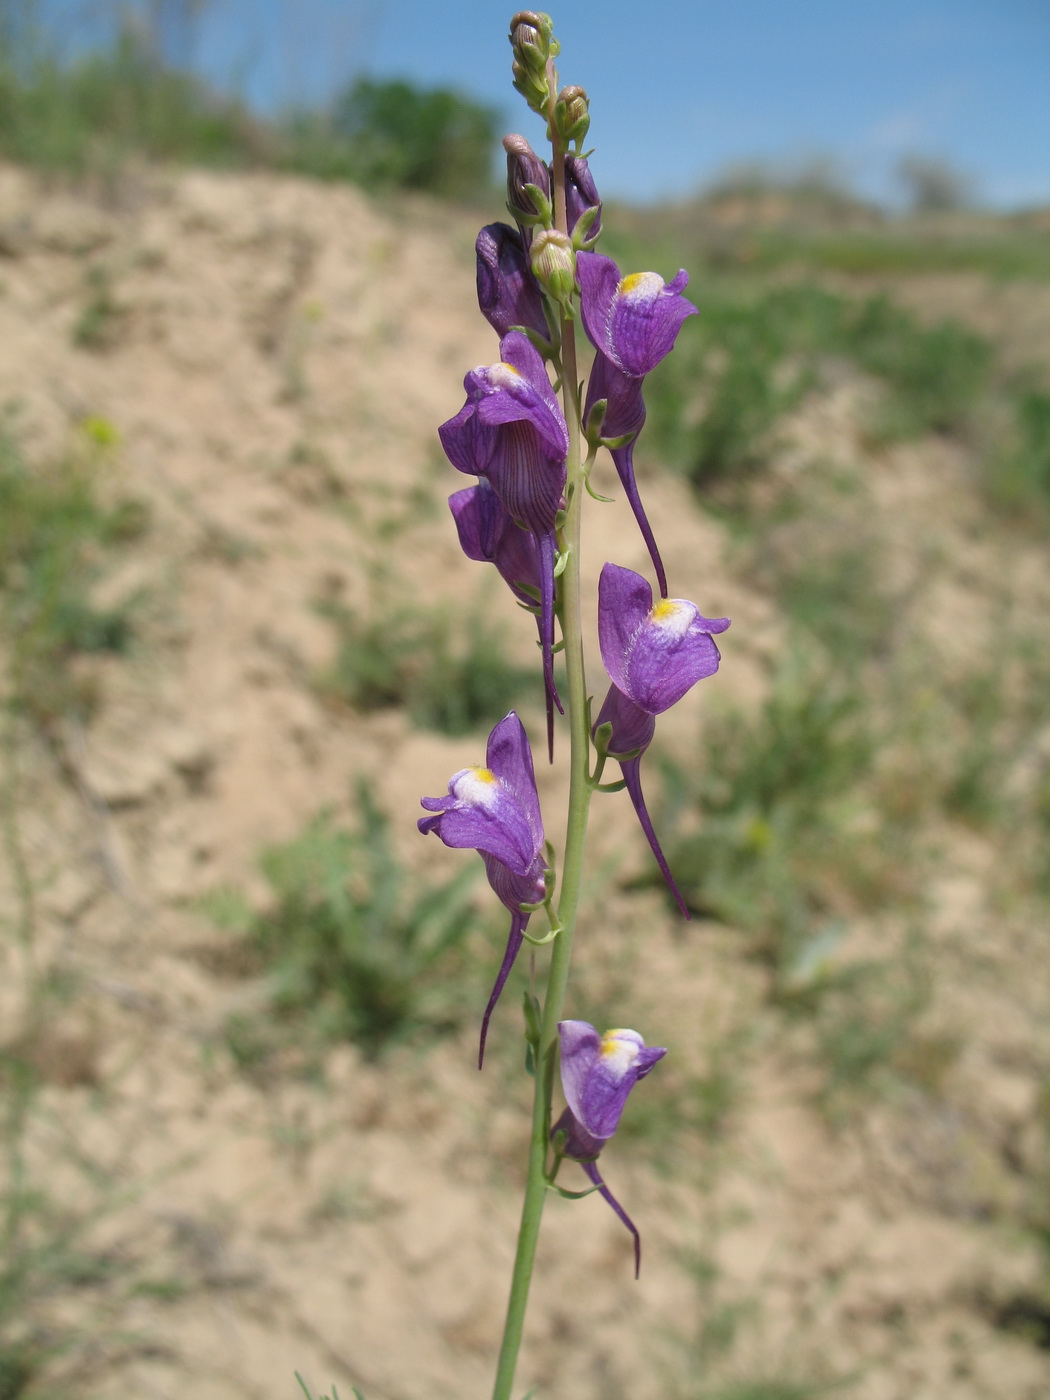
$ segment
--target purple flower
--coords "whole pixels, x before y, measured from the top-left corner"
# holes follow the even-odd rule
[[[501,362],[469,371],[463,383],[468,397],[460,413],[439,427],[440,442],[453,465],[462,472],[486,478],[512,517],[535,537],[540,559],[541,636],[548,711],[548,741],[553,746],[552,705],[561,706],[554,686],[553,671],[555,520],[564,503],[568,432],[541,357],[522,332],[509,332],[500,342]]]
[[[578,271],[581,293],[581,308],[584,324],[592,343],[626,375],[639,379],[650,372],[672,349],[682,322],[698,309],[681,295],[688,282],[688,274],[682,269],[669,285],[655,272],[634,273],[622,278],[614,260],[593,252],[585,252],[578,255]]]
[[[541,588],[539,557],[535,537],[515,524],[503,503],[486,478],[482,477],[475,486],[465,488],[449,496],[449,505],[455,521],[461,547],[469,559],[493,563],[520,603],[534,610],[537,605]]]
[[[652,558],[663,597],[667,594],[666,574],[637,489],[633,464],[633,444],[645,421],[645,408],[641,390],[644,377],[671,351],[683,320],[697,310],[681,293],[689,280],[684,270],[668,285],[654,272],[642,272],[622,278],[615,262],[597,253],[582,252],[576,259],[581,292],[581,312],[587,332],[598,353],[589,380],[584,416],[586,421],[594,404],[605,398],[608,406],[601,434],[610,440],[631,434],[631,441],[612,451],[613,461]]]
[[[561,1077],[567,1106],[551,1133],[565,1132],[563,1155],[579,1162],[587,1175],[634,1237],[635,1277],[640,1271],[640,1237],[636,1227],[608,1189],[597,1170],[596,1159],[617,1127],[630,1091],[666,1053],[665,1047],[646,1047],[640,1034],[630,1029],[612,1029],[600,1035],[591,1024],[581,1021],[559,1022]]]
[[[545,890],[544,834],[530,746],[524,727],[513,710],[489,733],[485,765],[461,770],[451,777],[447,796],[421,799],[421,806],[434,814],[417,820],[421,833],[435,832],[448,847],[478,850],[483,858],[490,885],[511,913],[511,926],[501,966],[483,1016],[480,1039],[479,1069],[483,1059],[489,1021],[517,954],[530,917],[519,906],[544,900]]]
[[[529,259],[521,233],[502,222],[482,227],[476,241],[477,281],[478,302],[482,313],[499,335],[504,336],[514,327],[526,327],[547,343],[551,338],[540,288],[531,270]]]
[[[692,602],[663,598],[654,605],[651,586],[639,573],[606,562],[599,580],[599,640],[603,661],[612,683],[594,726],[595,732],[606,722],[612,726],[606,753],[619,761],[631,800],[658,864],[685,918],[690,914],[668,867],[646,809],[640,782],[640,760],[655,731],[654,717],[677,703],[696,682],[716,672],[721,657],[712,635],[726,631],[730,620],[704,618]]]

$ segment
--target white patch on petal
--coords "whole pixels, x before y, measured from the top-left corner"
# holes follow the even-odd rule
[[[631,1069],[644,1045],[643,1039],[637,1032],[627,1029],[614,1029],[606,1031],[601,1037],[599,1049],[604,1069],[615,1079],[622,1079]]]
[[[627,301],[641,300],[648,301],[654,300],[664,290],[665,284],[664,279],[657,273],[648,271],[628,275],[621,280],[617,288],[617,295]]]
[[[504,362],[500,362],[486,368],[491,384],[498,387],[511,388],[521,383],[523,376],[514,366]]]
[[[696,606],[689,601],[677,599],[661,599],[649,612],[648,621],[670,638],[677,639],[685,635],[698,613]]]
[[[460,801],[468,805],[488,808],[494,805],[498,799],[499,791],[498,779],[490,770],[482,767],[473,767],[465,770],[452,781],[452,794]]]

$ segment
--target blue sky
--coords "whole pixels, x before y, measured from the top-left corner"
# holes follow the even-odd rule
[[[944,158],[973,178],[979,196],[1000,208],[1050,201],[1050,0],[643,0],[565,0],[551,11],[563,46],[559,67],[563,82],[579,82],[591,94],[593,167],[605,192],[641,199],[686,195],[732,164],[755,160],[790,169],[817,157],[830,159],[861,190],[884,199],[894,196],[893,169],[902,154],[917,153]],[[488,0],[459,0],[447,6],[424,0],[207,0],[191,40],[195,62],[213,81],[237,87],[263,109],[296,100],[318,101],[359,72],[455,85],[501,108],[508,124],[538,142],[543,132],[509,85],[508,6]],[[54,0],[62,9],[83,12],[83,0]]]

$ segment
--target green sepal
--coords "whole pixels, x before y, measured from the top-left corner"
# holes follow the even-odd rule
[[[553,576],[555,579],[561,576],[564,572],[568,562],[569,556],[571,551],[568,549],[563,552],[559,552],[553,571]]]
[[[593,1186],[581,1191],[571,1191],[559,1186],[551,1180],[546,1183],[548,1189],[564,1199],[571,1200],[576,1200],[583,1199],[601,1188]]]
[[[578,251],[587,249],[587,237],[591,228],[600,214],[600,206],[596,205],[587,208],[578,218],[572,234],[574,248]]]
[[[524,334],[544,360],[553,360],[557,348],[553,342],[545,339],[537,332],[531,328],[515,324],[510,330]]]
[[[538,947],[543,947],[549,945],[563,931],[560,924],[552,927],[547,934],[542,937],[538,938],[531,935],[525,930],[521,930],[521,935],[524,940],[533,946]]]
[[[600,438],[600,445],[605,447],[610,450],[617,450],[630,444],[637,437],[637,432],[632,432],[613,438]]]
[[[538,1045],[541,1038],[541,1010],[539,1001],[535,994],[527,990],[523,994],[523,1010],[525,1022],[525,1038],[527,1043],[532,1046]]]
[[[524,1063],[526,1073],[532,1077],[535,1077],[535,1067],[536,1061],[535,1050],[531,1043],[526,1042],[526,1047]]]
[[[607,413],[608,405],[607,397],[596,401],[592,406],[588,415],[585,427],[585,436],[589,444],[596,449],[601,443],[601,429]]]
[[[589,472],[584,480],[585,487],[590,497],[600,503],[614,503],[614,498],[610,498],[603,495],[594,490],[590,483],[589,476]]]
[[[553,208],[548,198],[538,186],[528,183],[522,187],[532,200],[536,211],[536,216],[521,220],[522,223],[541,223],[546,230],[552,228],[554,223]]]

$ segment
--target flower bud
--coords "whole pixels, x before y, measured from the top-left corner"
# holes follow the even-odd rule
[[[549,16],[544,13],[525,11],[515,14],[511,21],[509,37],[514,56],[512,66],[513,84],[534,111],[546,117],[550,94],[550,89],[547,68],[548,60],[557,55],[559,47],[553,36],[553,25]]]
[[[538,224],[548,228],[554,220],[550,199],[550,179],[547,167],[532,149],[528,141],[522,135],[512,134],[504,137],[503,144],[507,154],[507,176],[508,208],[521,229],[525,245],[529,244],[533,227]]]
[[[590,122],[589,113],[589,100],[584,89],[578,86],[569,86],[562,89],[556,100],[554,121],[558,133],[566,143],[571,142],[579,149],[587,134]]]
[[[546,229],[537,233],[533,240],[530,251],[532,272],[551,298],[563,306],[567,306],[574,292],[576,283],[575,254],[570,237],[557,229]]]
[[[582,216],[591,210],[595,210],[581,230],[586,240],[594,240],[599,236],[601,229],[601,200],[586,158],[569,154],[565,161],[567,221],[568,231],[572,233]]]

